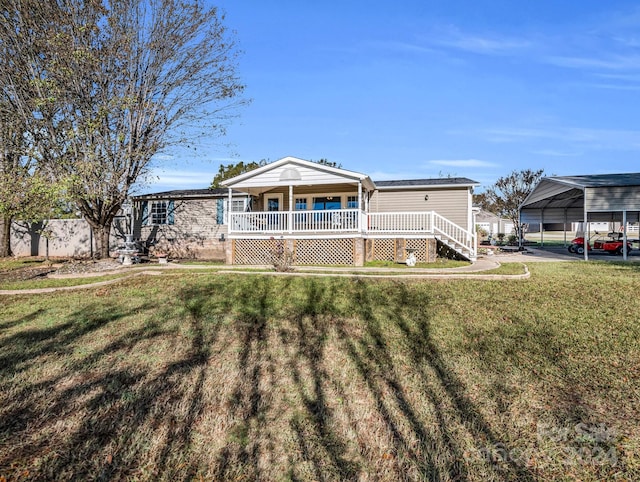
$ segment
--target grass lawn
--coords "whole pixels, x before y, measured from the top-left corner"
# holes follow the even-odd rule
[[[507,281],[453,280],[423,281],[204,274],[174,272],[158,277],[136,277],[111,286],[53,295],[3,297],[0,312],[0,479],[73,480],[477,480],[640,480],[640,266],[609,263],[531,263],[529,280]]]
[[[466,261],[453,260],[444,258],[437,258],[436,262],[431,263],[421,262],[416,263],[415,267],[420,268],[435,268],[439,269],[446,268],[452,268],[466,266],[470,265],[470,263]],[[403,263],[398,263],[390,261],[375,260],[377,261],[364,262],[364,267],[375,268],[383,267],[386,268],[405,268],[409,270],[413,268]]]

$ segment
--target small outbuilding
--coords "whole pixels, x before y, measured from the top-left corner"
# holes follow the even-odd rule
[[[585,238],[589,237],[589,222],[619,222],[623,227],[631,223],[640,223],[640,173],[626,173],[624,174],[607,174],[568,176],[555,176],[543,178],[527,197],[520,207],[520,223],[563,223],[566,231],[567,223],[583,222],[585,227]],[[627,229],[624,229],[623,257],[627,260]],[[588,260],[588,249],[583,254]]]

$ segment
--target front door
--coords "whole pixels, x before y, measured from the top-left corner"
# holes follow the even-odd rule
[[[275,214],[280,211],[283,201],[283,194],[272,194],[265,196],[265,206],[267,211],[274,213],[273,215],[268,215],[267,223],[269,230],[278,230],[284,228],[283,221],[280,214]]]
[[[266,200],[267,207],[267,211],[272,212],[276,211],[280,211],[280,198],[278,197],[268,197]]]

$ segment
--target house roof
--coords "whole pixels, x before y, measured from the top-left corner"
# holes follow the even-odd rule
[[[360,182],[368,189],[373,190],[375,186],[368,175],[297,158],[289,156],[226,180],[220,183],[224,186],[240,189],[252,189],[259,193],[261,187],[271,188],[275,186],[329,184],[344,182]]]
[[[464,177],[449,177],[447,178],[410,179],[408,180],[397,180],[375,181],[376,187],[380,189],[408,189],[420,187],[436,188],[437,187],[471,187],[481,185],[478,182]]]
[[[544,179],[580,188],[609,187],[640,186],[640,173],[621,173],[617,174],[578,175],[574,176],[551,176]]]
[[[300,167],[304,174],[312,171],[326,174],[335,182],[339,178],[349,182],[355,182],[360,181],[369,190],[379,189],[383,190],[404,189],[429,188],[473,187],[481,184],[465,177],[434,178],[422,179],[373,181],[367,175],[360,173],[300,159],[293,157],[286,157],[269,164],[226,180],[222,182],[223,188],[215,188],[163,191],[165,192],[151,193],[133,197],[137,200],[154,199],[175,199],[224,197],[228,196],[228,187],[238,187],[232,191],[234,196],[247,194],[238,190],[240,188],[246,188],[251,184],[255,185],[255,178],[261,174],[265,175],[276,170],[276,185],[287,185],[291,182],[295,185],[323,184],[322,180],[310,179],[295,178],[302,173],[295,168]],[[265,187],[273,188],[273,179],[266,181]],[[252,193],[257,194],[260,190],[249,189]]]
[[[132,197],[136,200],[155,199],[174,199],[197,198],[203,198],[228,197],[228,188],[206,188],[204,189],[198,189],[176,190],[166,191],[141,195]],[[244,195],[246,194],[236,191],[232,191],[233,195]]]

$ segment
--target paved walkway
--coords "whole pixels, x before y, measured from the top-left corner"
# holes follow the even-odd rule
[[[0,295],[41,294],[99,287],[110,285],[133,277],[147,275],[162,275],[164,271],[188,270],[195,271],[212,270],[220,274],[243,274],[275,276],[362,277],[371,278],[406,279],[468,279],[481,280],[522,279],[530,277],[525,263],[525,272],[517,275],[491,274],[481,274],[500,267],[499,256],[479,258],[474,264],[453,268],[383,268],[361,267],[300,267],[290,272],[254,271],[258,269],[270,270],[271,266],[248,266],[236,267],[220,265],[191,265],[170,263],[165,265],[155,265],[123,267],[115,270],[98,273],[78,273],[62,275],[51,275],[50,279],[73,279],[123,274],[118,278],[73,286],[69,286],[15,290],[0,290]],[[521,260],[509,259],[508,261],[518,262]]]

